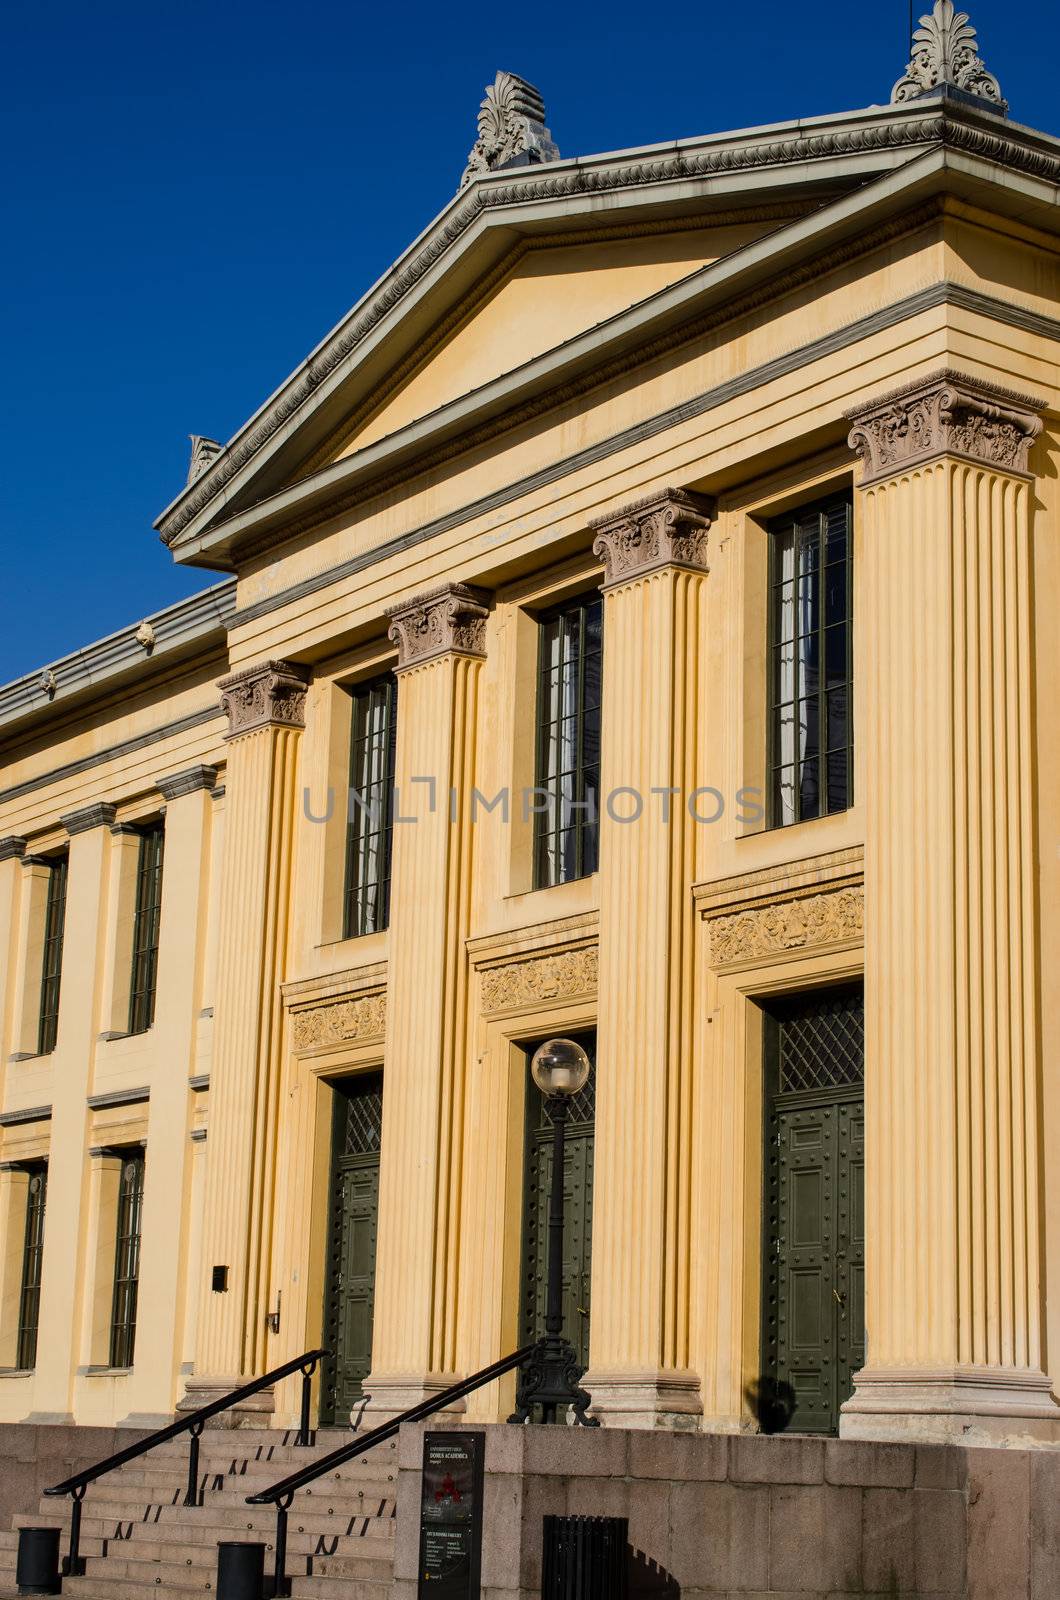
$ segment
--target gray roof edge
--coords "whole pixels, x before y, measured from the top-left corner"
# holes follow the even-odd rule
[[[89,689],[109,687],[116,681],[172,653],[184,653],[191,647],[225,636],[236,607],[236,580],[226,579],[41,667],[0,687],[0,730],[62,706]],[[136,635],[145,623],[155,636],[148,648]]]
[[[965,124],[971,132],[1003,141],[1008,147],[1036,146],[1039,160],[1060,165],[1060,140],[940,93],[898,105],[883,105],[544,164],[483,175],[455,194],[440,213],[236,433],[208,469],[178,494],[154,523],[167,544],[174,544],[183,530],[213,503],[279,428],[287,424],[379,321],[398,305],[430,269],[483,214],[535,198],[569,193],[572,198],[629,187],[649,187],[686,169],[689,177],[814,159],[886,148],[885,132],[890,129],[893,145],[943,139],[945,125]],[[753,160],[738,155],[752,146]],[[616,176],[614,168],[630,169]]]

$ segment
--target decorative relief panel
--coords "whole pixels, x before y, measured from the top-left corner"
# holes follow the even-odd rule
[[[484,657],[486,624],[492,598],[488,591],[471,585],[450,583],[390,609],[388,613],[391,620],[387,636],[398,646],[397,670],[415,666],[449,653]]]
[[[1042,430],[1042,421],[1036,414],[1045,403],[1007,390],[997,389],[946,368],[917,384],[884,395],[872,405],[846,414],[854,424],[847,441],[863,463],[862,487],[947,453],[999,470],[1027,474],[1029,448]]]
[[[705,496],[683,489],[667,489],[634,503],[615,514],[591,522],[590,527],[596,534],[592,550],[605,563],[605,585],[630,579],[667,565],[677,565],[706,573],[708,533],[715,511],[714,502]]]
[[[594,945],[526,957],[481,971],[482,1009],[488,1014],[543,1002],[595,995],[598,984],[598,949]]]
[[[292,1015],[292,1030],[294,1049],[301,1050],[347,1042],[361,1042],[384,1038],[386,1026],[386,992],[376,992],[310,1007]]]
[[[245,669],[220,680],[221,706],[229,721],[229,728],[225,737],[229,739],[270,726],[303,727],[309,670],[303,666],[280,660],[272,660]]]
[[[864,934],[864,891],[862,886],[848,885],[820,893],[779,900],[708,918],[711,964],[716,968],[806,948],[862,942]]]

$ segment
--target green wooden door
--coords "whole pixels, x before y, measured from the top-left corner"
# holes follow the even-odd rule
[[[594,1067],[585,1089],[572,1101],[565,1142],[565,1208],[563,1298],[564,1332],[578,1353],[582,1371],[588,1367],[589,1353],[595,1091],[596,1087],[595,1035],[572,1035],[588,1053]],[[529,1074],[530,1045],[527,1058],[527,1131],[522,1264],[521,1344],[544,1334],[547,1292],[548,1208],[551,1190],[553,1130],[541,1095]]]
[[[775,1007],[766,1029],[768,1094],[763,1319],[766,1377],[791,1408],[789,1432],[837,1433],[840,1407],[853,1390],[853,1375],[864,1362],[864,1208],[863,1005],[860,988],[818,992]]]
[[[344,1081],[335,1085],[328,1252],[324,1315],[324,1345],[331,1354],[325,1365],[321,1412],[321,1423],[347,1424],[352,1408],[360,1401],[371,1361],[382,1103],[382,1074],[374,1074]]]

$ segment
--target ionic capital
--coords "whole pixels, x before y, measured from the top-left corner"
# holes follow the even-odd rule
[[[231,739],[272,726],[303,728],[309,668],[279,659],[258,664],[224,678],[218,683],[222,709],[228,717],[229,726],[225,738]]]
[[[918,382],[885,394],[871,404],[846,413],[853,425],[847,441],[863,464],[861,488],[946,454],[1009,474],[1028,475],[1028,450],[1043,429],[1038,413],[1045,402],[993,386],[948,368]]]
[[[454,654],[481,658],[485,656],[486,624],[492,598],[488,591],[473,585],[451,583],[390,608],[387,613],[390,619],[388,636],[398,647],[397,671],[401,671],[445,655]]]
[[[605,587],[634,579],[663,567],[674,566],[702,573],[708,572],[707,555],[708,533],[716,511],[712,498],[689,490],[668,488],[636,502],[606,517],[593,520],[589,525],[594,533],[593,553],[603,560],[605,567]]]

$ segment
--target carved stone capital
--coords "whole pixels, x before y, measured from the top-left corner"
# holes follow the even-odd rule
[[[156,786],[168,803],[184,796],[203,790],[212,790],[216,784],[217,768],[208,765],[200,764],[159,780]]]
[[[116,808],[113,803],[101,802],[86,806],[60,817],[61,825],[69,835],[75,835],[99,827],[105,826],[109,827],[115,822]]]
[[[917,383],[883,395],[871,404],[846,414],[854,424],[847,440],[863,464],[862,487],[943,455],[950,455],[1010,474],[1028,475],[1028,450],[1043,429],[1038,413],[1045,403],[1011,391],[997,388],[950,369],[945,369]]]
[[[272,660],[250,667],[220,680],[221,706],[228,718],[229,728],[225,738],[230,739],[271,726],[302,728],[309,672],[305,666],[280,660]]]
[[[390,624],[387,635],[398,647],[397,670],[411,668],[438,657],[449,654],[484,657],[486,624],[492,598],[489,591],[471,585],[451,583],[388,609]]]
[[[715,514],[715,504],[709,497],[687,490],[669,488],[638,501],[609,516],[593,520],[589,525],[594,533],[593,552],[604,561],[605,569],[605,587],[629,580],[670,565],[704,573],[708,571],[707,558],[708,533]]]

